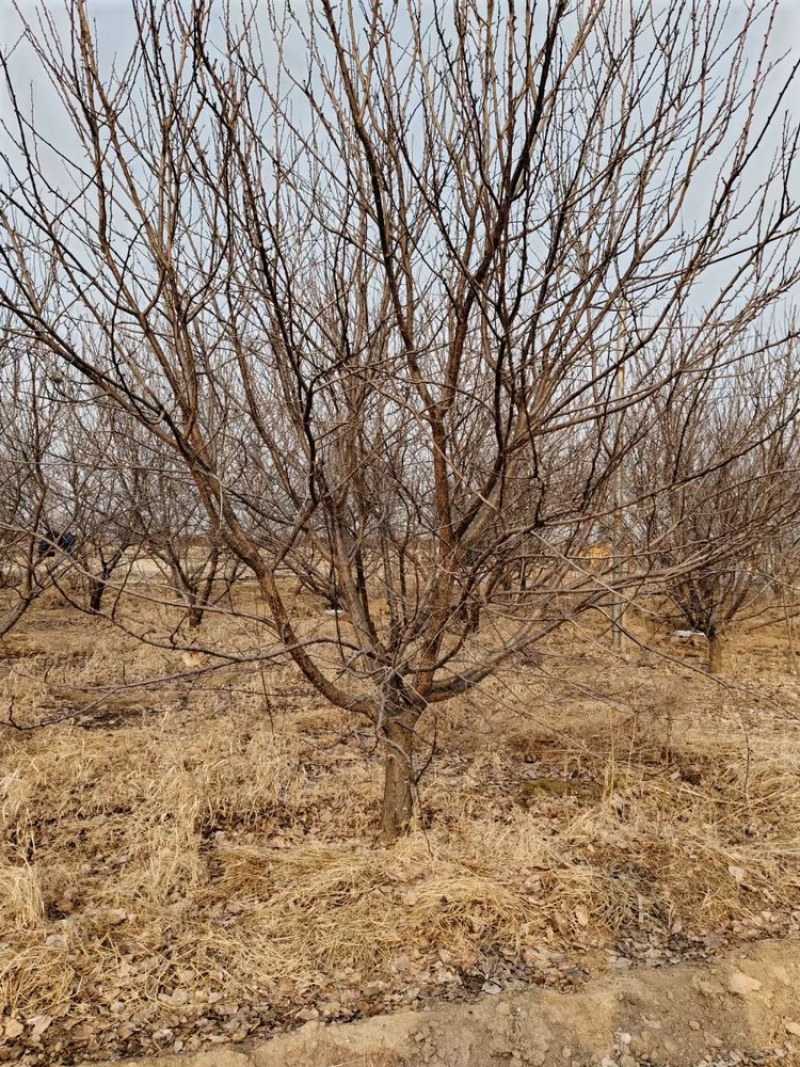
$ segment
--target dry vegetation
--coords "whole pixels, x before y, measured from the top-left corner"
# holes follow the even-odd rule
[[[456,998],[530,982],[567,988],[603,967],[665,963],[743,939],[800,933],[800,685],[778,627],[737,638],[723,680],[702,673],[702,651],[657,634],[651,651],[613,660],[599,632],[576,629],[549,641],[540,668],[518,665],[447,706],[434,725],[437,751],[422,782],[417,830],[390,849],[375,846],[380,777],[374,733],[325,703],[287,666],[187,675],[183,654],[149,648],[50,599],[4,642],[0,667],[1,696],[20,724],[88,709],[49,728],[0,732],[0,906],[4,917],[0,955],[5,1058],[30,1064],[199,1045],[297,1025],[308,1018],[344,1019],[433,998]],[[97,690],[170,673],[184,674],[168,688]],[[205,624],[223,629],[230,648],[234,621],[220,617]]]
[[[705,955],[730,942],[800,930],[800,675],[789,620],[799,609],[800,397],[796,295],[800,288],[800,122],[789,106],[800,73],[776,4],[609,0],[404,3],[211,4],[205,0],[137,0],[106,19],[90,0],[15,5],[0,57],[4,93],[0,195],[0,1057],[32,1065],[241,1039],[315,1018],[347,1019],[401,1005],[537,983],[567,989],[602,969]],[[624,655],[599,622],[610,615],[632,631]],[[667,635],[676,624],[699,631],[700,648]],[[33,100],[48,99],[46,128]]]

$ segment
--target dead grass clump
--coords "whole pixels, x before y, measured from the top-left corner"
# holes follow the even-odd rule
[[[0,898],[3,902],[3,923],[15,930],[35,930],[40,926],[44,917],[44,908],[41,891],[34,866],[21,864],[16,866],[6,865],[0,866]]]
[[[156,1050],[181,1040],[229,1039],[309,1017],[349,1017],[435,995],[479,989],[486,980],[560,982],[582,960],[601,965],[623,945],[649,960],[666,961],[679,933],[684,949],[713,937],[742,937],[795,928],[800,917],[800,730],[778,707],[720,695],[716,682],[669,667],[608,667],[597,652],[559,639],[546,670],[504,676],[437,713],[438,752],[422,785],[418,831],[389,851],[374,846],[380,775],[371,731],[307,695],[294,675],[282,668],[263,677],[243,672],[165,693],[138,692],[144,712],[111,724],[101,716],[23,735],[5,730],[0,765],[1,1010],[20,1019],[48,1017],[50,1045],[80,1056]],[[183,669],[177,653],[143,648],[93,622],[88,655],[7,660],[0,683],[35,715],[73,691]],[[779,678],[783,704],[796,692]]]

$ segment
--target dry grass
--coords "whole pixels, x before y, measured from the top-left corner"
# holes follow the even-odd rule
[[[191,1046],[296,1022],[312,1013],[345,1018],[435,995],[460,996],[487,981],[568,983],[616,953],[662,962],[725,940],[797,931],[800,914],[800,685],[788,672],[779,637],[764,631],[740,645],[727,688],[685,667],[635,656],[614,664],[591,634],[565,636],[551,643],[544,671],[505,675],[439,712],[437,756],[423,784],[421,822],[414,835],[388,851],[373,845],[380,783],[373,739],[361,724],[323,706],[284,668],[266,676],[273,717],[266,716],[260,679],[239,675],[163,692],[128,690],[83,720],[28,733],[0,731],[0,876],[2,1013],[28,1023],[9,1053],[29,1060]],[[55,606],[32,615],[22,636],[28,652],[0,664],[0,694],[20,716],[58,712],[93,685],[181,669],[180,654],[145,649],[95,620],[62,626],[71,616]],[[37,1036],[35,1019],[51,1020]],[[684,659],[692,652],[662,645]]]

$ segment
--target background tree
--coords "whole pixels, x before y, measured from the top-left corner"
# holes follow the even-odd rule
[[[151,447],[148,451],[147,466],[132,469],[136,487],[138,540],[147,556],[158,562],[162,571],[164,588],[176,596],[185,607],[187,625],[191,628],[199,627],[209,606],[216,598],[217,586],[230,587],[236,575],[236,566],[224,575],[226,559],[220,540],[209,527],[208,516],[200,501],[194,484],[187,482],[183,466],[176,463],[174,454],[160,450],[154,455]]]
[[[72,542],[67,546],[61,535],[71,532],[73,517],[59,465],[57,415],[41,354],[15,345],[0,348],[0,596],[0,639],[11,631],[40,596],[73,569]]]
[[[774,606],[774,589],[770,577],[770,546],[779,544],[796,525],[800,511],[800,484],[797,465],[800,440],[798,368],[794,345],[782,350],[767,349],[734,367],[708,375],[700,382],[684,382],[650,398],[653,420],[631,466],[638,493],[646,500],[649,487],[670,486],[669,492],[652,494],[652,506],[640,514],[636,555],[662,574],[661,588],[688,626],[708,637],[709,667],[715,673],[723,667],[723,638],[733,620]]]
[[[93,391],[62,380],[55,394],[59,460],[57,470],[63,493],[68,497],[71,523],[77,539],[72,556],[84,607],[93,613],[100,613],[112,580],[129,576],[132,551],[139,548],[135,501],[128,495],[124,479],[125,446],[120,432],[123,420],[115,409],[98,402]],[[117,581],[117,593],[124,587],[125,580]]]

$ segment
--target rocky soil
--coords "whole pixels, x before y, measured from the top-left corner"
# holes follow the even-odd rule
[[[580,992],[562,993],[538,990],[515,994],[484,995],[473,1003],[444,1005],[429,1011],[408,1011],[347,1024],[310,1022],[295,1033],[266,1042],[216,1048],[193,1056],[149,1058],[130,1062],[142,1067],[502,1067],[732,1067],[800,1064],[800,942],[765,942],[736,951],[719,960],[660,969],[642,969],[592,980]]]

